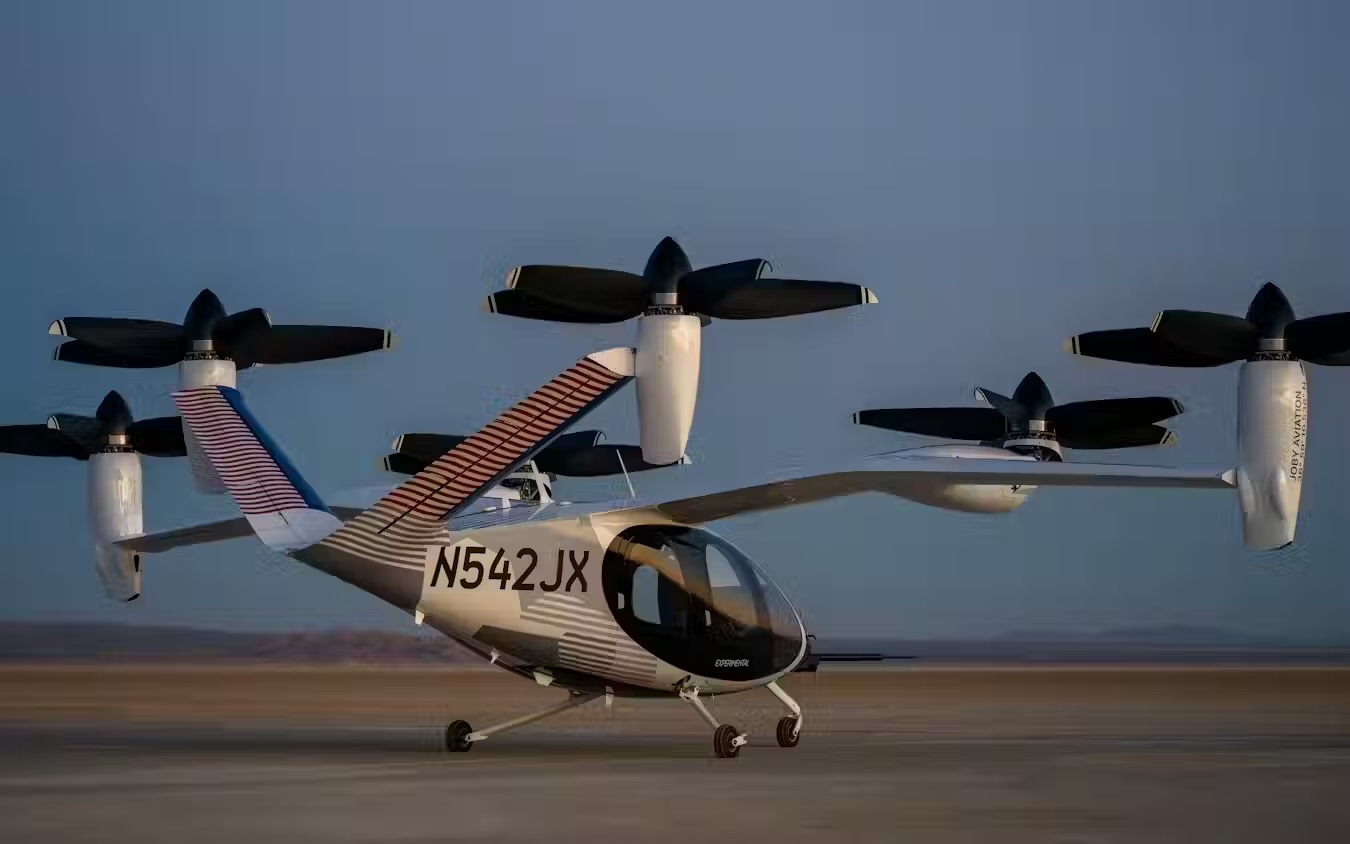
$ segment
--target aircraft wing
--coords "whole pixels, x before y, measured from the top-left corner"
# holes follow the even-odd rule
[[[671,519],[688,524],[700,524],[734,516],[777,509],[862,493],[875,492],[901,496],[923,482],[983,485],[1070,486],[1218,489],[1235,489],[1234,470],[1172,468],[1143,465],[1035,461],[1031,459],[998,459],[910,456],[896,455],[875,456],[830,470],[797,472],[751,485],[654,501],[633,502],[623,509],[650,508]]]
[[[590,502],[559,502],[543,507],[513,507],[508,510],[464,513],[450,521],[451,530],[464,530],[539,519],[560,518],[648,508],[681,523],[702,524],[738,515],[772,510],[845,496],[874,492],[901,496],[920,482],[1002,485],[1235,489],[1234,470],[1189,469],[1123,464],[1039,462],[1031,459],[1000,459],[932,457],[902,454],[877,456],[817,470],[783,470],[750,485],[699,492]],[[246,519],[239,517],[123,539],[115,546],[143,553],[156,553],[183,547],[244,537],[253,533]],[[331,512],[346,523],[365,509],[361,506],[330,506]]]

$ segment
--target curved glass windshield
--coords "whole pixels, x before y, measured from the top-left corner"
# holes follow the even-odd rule
[[[605,597],[621,628],[652,654],[679,668],[703,676],[729,680],[749,680],[774,674],[789,667],[802,648],[802,625],[787,599],[745,555],[726,541],[705,530],[681,526],[645,525],[624,530],[611,543],[602,566]]]

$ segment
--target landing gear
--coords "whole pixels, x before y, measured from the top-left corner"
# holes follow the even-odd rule
[[[560,703],[546,709],[533,713],[478,731],[473,731],[468,722],[461,720],[453,721],[446,729],[446,749],[451,752],[467,752],[474,743],[578,706],[599,698],[600,694],[571,691],[567,699]]]
[[[741,745],[737,744],[738,732],[734,726],[729,724],[720,724],[715,731],[713,741],[716,754],[719,758],[734,758],[738,756]]]
[[[698,696],[698,688],[694,686],[681,689],[679,693],[680,697],[691,705],[714,729],[714,749],[718,758],[734,758],[739,755],[740,748],[747,743],[746,735],[739,732],[733,725],[720,723],[710,712]]]
[[[450,752],[467,752],[473,744],[467,740],[472,731],[470,724],[463,720],[455,720],[446,728],[445,737],[446,750]]]
[[[793,714],[780,720],[777,725],[776,734],[777,741],[780,746],[787,748],[796,747],[799,741],[803,717],[801,707],[774,682],[769,682],[767,687]]]

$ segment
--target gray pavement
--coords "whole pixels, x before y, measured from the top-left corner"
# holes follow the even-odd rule
[[[1075,728],[1061,719],[1054,730],[948,729],[935,736],[858,716],[828,734],[807,735],[797,749],[780,749],[764,734],[736,760],[713,759],[709,739],[696,732],[609,730],[590,722],[568,729],[535,728],[492,739],[466,754],[441,754],[435,729],[427,726],[181,726],[10,724],[0,727],[0,842],[291,842],[615,841],[880,842],[1350,841],[1350,736],[1339,730],[1326,733],[1232,727],[1191,735]]]

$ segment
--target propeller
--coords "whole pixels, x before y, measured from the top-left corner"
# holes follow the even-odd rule
[[[663,466],[646,462],[638,446],[600,444],[605,435],[597,429],[566,434],[558,437],[532,459],[540,471],[553,476],[578,477],[597,477],[652,470]],[[393,452],[384,458],[384,468],[388,471],[411,475],[421,471],[468,437],[464,436],[427,433],[412,433],[399,436],[392,445]]]
[[[72,338],[55,349],[54,359],[90,365],[125,368],[155,368],[173,365],[191,357],[214,357],[232,360],[238,370],[261,364],[289,364],[342,357],[390,348],[392,335],[384,329],[341,326],[298,325],[273,325],[264,309],[258,308],[227,314],[219,299],[210,289],[203,289],[191,304],[182,324],[142,319],[94,317],[69,317],[52,322],[48,333]]]
[[[135,421],[122,395],[113,391],[108,393],[97,409],[93,417],[69,414],[57,414],[50,417],[46,425],[22,425],[0,426],[0,452],[40,457],[69,457],[83,461],[98,453],[109,451],[131,451],[153,457],[180,457],[187,453],[179,417],[162,417]]]
[[[1076,449],[1106,449],[1173,444],[1176,435],[1157,423],[1183,413],[1181,403],[1165,396],[1094,400],[1056,405],[1047,384],[1033,371],[1023,378],[1011,398],[981,387],[975,391],[976,397],[990,406],[981,408],[967,407],[911,408],[864,410],[854,414],[854,423],[914,434],[958,440],[973,440],[1051,459],[1058,459],[1058,451],[1044,442]]]
[[[1067,347],[1072,354],[1131,363],[1175,367],[1214,367],[1267,354],[1330,366],[1350,366],[1350,311],[1298,319],[1283,292],[1273,283],[1265,283],[1254,296],[1245,317],[1200,311],[1166,310],[1158,313],[1150,327],[1089,332],[1070,338]]]
[[[653,249],[642,275],[609,269],[546,265],[524,265],[511,270],[506,289],[487,298],[486,307],[492,313],[534,319],[576,323],[614,323],[640,316],[652,309],[701,315],[704,326],[710,318],[734,320],[776,318],[875,303],[877,299],[870,289],[849,283],[762,277],[770,265],[766,259],[750,259],[693,270],[685,250],[671,237],[666,237]]]

